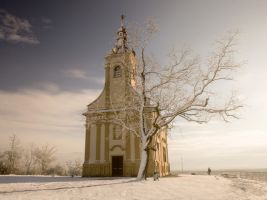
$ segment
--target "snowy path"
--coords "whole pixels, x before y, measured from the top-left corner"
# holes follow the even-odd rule
[[[78,199],[101,200],[109,199],[110,200],[140,200],[154,199],[183,200],[267,200],[267,183],[263,183],[259,182],[240,179],[234,179],[232,180],[221,177],[207,176],[197,176],[185,175],[180,177],[161,178],[160,181],[155,182],[151,179],[146,180],[148,181],[136,182],[134,178],[111,179],[94,179],[58,177],[46,177],[44,180],[44,177],[35,178],[35,182],[29,183],[27,180],[35,177],[24,177],[24,181],[17,178],[21,183],[1,183],[1,182],[11,182],[9,181],[4,181],[3,177],[0,177],[0,200],[6,200],[14,199],[18,200],[27,199],[44,199],[71,200]]]

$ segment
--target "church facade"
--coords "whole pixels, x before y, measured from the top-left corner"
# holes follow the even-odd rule
[[[99,97],[87,106],[87,111],[83,114],[86,118],[85,156],[83,167],[83,177],[96,176],[137,176],[140,163],[140,155],[141,142],[137,131],[134,135],[128,128],[138,120],[131,110],[126,109],[133,103],[134,93],[136,85],[136,80],[135,73],[137,61],[135,53],[127,48],[127,31],[123,24],[123,17],[122,22],[117,34],[117,38],[115,46],[109,54],[105,58],[105,85],[103,90]],[[153,138],[152,143],[154,148],[149,151],[149,160],[147,170],[147,175],[151,176],[154,172],[158,172],[162,176],[168,175],[170,170],[168,158],[167,135],[167,127],[160,130]],[[153,110],[149,113],[153,116]],[[119,121],[124,122],[119,124]]]

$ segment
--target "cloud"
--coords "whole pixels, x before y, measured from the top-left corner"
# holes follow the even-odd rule
[[[219,169],[220,168],[255,168],[264,167],[267,163],[264,159],[266,157],[267,147],[267,138],[266,129],[258,124],[250,120],[246,121],[241,119],[232,123],[225,123],[217,121],[202,125],[187,123],[188,124],[181,123],[179,127],[175,126],[168,141],[169,153],[169,157],[172,163],[172,169],[179,168],[181,156],[184,160],[186,164],[185,168],[190,169],[205,169],[209,166]]]
[[[76,69],[71,69],[63,70],[62,72],[66,77],[71,78],[79,79],[84,80],[90,80],[100,84],[104,83],[104,79],[102,78],[93,77],[93,76],[87,73],[86,72],[86,71],[80,69],[74,68]]]
[[[11,14],[4,10],[0,9],[0,39],[5,40],[10,42],[21,43],[34,44],[38,44],[40,43],[36,37],[35,36],[32,30],[32,26],[28,20],[19,18]]]
[[[68,69],[63,71],[64,75],[71,78],[84,79],[89,79],[89,78],[86,74],[86,72],[80,69]]]
[[[48,92],[54,93],[58,93],[60,90],[60,89],[59,85],[58,85],[54,83],[49,82],[45,82],[41,84],[41,88]]]
[[[53,28],[52,24],[52,20],[48,18],[43,18],[41,19],[42,21],[44,30],[45,29],[49,29]]]
[[[0,151],[7,147],[8,139],[10,135],[15,134],[19,137],[23,146],[27,146],[27,144],[34,143],[37,145],[50,144],[56,146],[57,150],[57,156],[59,157],[65,155],[65,159],[70,159],[69,156],[73,155],[73,152],[84,152],[84,130],[85,118],[81,115],[86,109],[86,105],[95,99],[99,95],[100,91],[98,90],[83,90],[76,92],[67,92],[65,91],[51,92],[44,90],[24,89],[16,92],[0,91],[0,97],[1,101],[0,108]],[[64,160],[64,158],[61,157],[60,160]]]

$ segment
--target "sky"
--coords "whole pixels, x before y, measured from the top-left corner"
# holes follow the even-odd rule
[[[240,30],[236,59],[242,61],[242,67],[238,72],[231,87],[220,87],[222,95],[230,90],[236,91],[244,106],[239,113],[240,119],[227,123],[215,120],[207,124],[200,125],[177,120],[168,138],[169,154],[172,169],[181,169],[181,160],[185,169],[222,169],[245,168],[267,168],[267,125],[266,121],[267,83],[267,25],[267,1],[261,0],[186,0],[161,0],[133,1],[128,0],[92,1],[79,0],[75,1],[65,0],[52,1],[16,0],[0,0],[0,151],[7,149],[8,139],[12,134],[16,134],[23,145],[27,147],[32,143],[39,145],[47,144],[56,146],[58,159],[63,162],[67,160],[79,158],[83,160],[85,132],[85,118],[81,115],[85,110],[87,105],[99,95],[104,85],[104,56],[110,51],[114,44],[116,32],[120,25],[120,16],[122,12],[126,17],[126,26],[136,23],[141,24],[148,18],[153,18],[158,24],[160,31],[153,39],[147,53],[154,55],[159,61],[166,61],[166,56],[169,50],[187,45],[198,55],[204,59],[212,49],[215,40],[222,36],[229,30]]]

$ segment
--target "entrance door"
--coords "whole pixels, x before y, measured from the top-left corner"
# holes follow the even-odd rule
[[[112,156],[112,176],[115,177],[123,176],[123,156]]]

